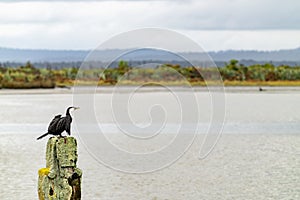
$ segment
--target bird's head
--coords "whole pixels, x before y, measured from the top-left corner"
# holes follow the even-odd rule
[[[73,111],[74,109],[74,111],[80,108],[78,107],[70,106],[72,107],[68,107],[66,114],[67,112],[67,114],[71,112],[69,111]]]

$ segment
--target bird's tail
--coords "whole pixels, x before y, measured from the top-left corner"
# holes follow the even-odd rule
[[[48,135],[48,132],[44,134],[37,138],[37,140],[38,140]]]

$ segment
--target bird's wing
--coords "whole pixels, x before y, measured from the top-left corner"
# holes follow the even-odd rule
[[[56,128],[57,132],[61,132],[61,133],[65,130],[66,118],[67,117],[63,117],[59,119],[57,123]]]
[[[61,115],[56,115],[52,120],[49,125],[48,128],[48,132],[55,132],[56,128],[56,126],[61,117]]]

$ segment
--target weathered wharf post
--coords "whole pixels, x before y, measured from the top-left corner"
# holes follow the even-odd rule
[[[39,177],[38,180],[38,192],[39,200],[81,200],[81,183],[82,171],[76,166],[78,157],[77,150],[77,140],[73,137],[55,137],[50,138],[47,143],[46,154],[46,168],[41,168],[38,172]]]

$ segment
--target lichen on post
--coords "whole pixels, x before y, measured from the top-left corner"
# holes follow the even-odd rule
[[[47,145],[46,156],[46,168],[41,168],[38,173],[39,174],[38,185],[38,195],[40,200],[81,200],[81,182],[82,172],[76,165],[78,156],[77,153],[77,143],[75,137],[51,137],[48,141]]]

